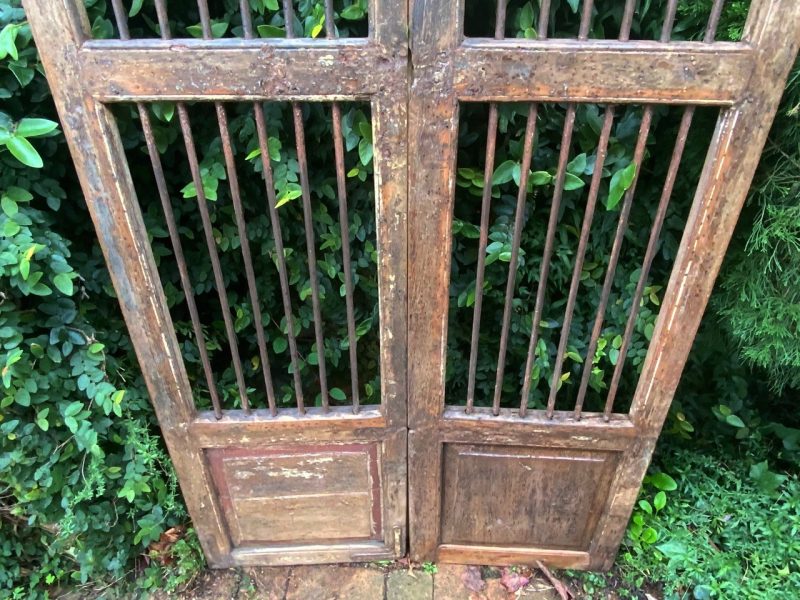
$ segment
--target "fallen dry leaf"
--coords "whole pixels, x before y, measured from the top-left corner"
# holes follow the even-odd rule
[[[569,600],[573,597],[571,593],[564,583],[554,576],[549,570],[541,561],[537,561],[537,566],[539,569],[553,586],[562,600]]]
[[[482,591],[485,586],[485,582],[482,578],[481,573],[479,568],[474,566],[467,566],[461,575],[461,579],[464,585],[470,590],[476,592]]]
[[[529,583],[530,578],[525,576],[506,567],[504,568],[500,579],[501,583],[508,591],[513,593],[518,591]]]

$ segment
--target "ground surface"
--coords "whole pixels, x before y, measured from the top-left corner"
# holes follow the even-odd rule
[[[429,573],[420,568],[412,569],[383,568],[373,564],[217,570],[203,572],[188,589],[171,595],[159,594],[154,598],[161,600],[177,597],[192,600],[472,600],[558,600],[562,598],[552,583],[538,572],[506,570],[452,565],[439,565],[435,573]]]

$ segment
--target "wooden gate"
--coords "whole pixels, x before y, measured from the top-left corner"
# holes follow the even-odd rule
[[[551,1],[541,0],[538,20],[528,11],[524,33],[539,39],[503,39],[507,26],[504,2],[496,13],[494,39],[464,36],[464,3],[447,0],[416,0],[411,13],[411,43],[414,72],[409,105],[409,450],[411,555],[414,559],[481,564],[529,563],[538,559],[562,567],[602,569],[612,564],[756,166],[800,37],[800,7],[795,1],[753,0],[742,43],[714,43],[714,34],[724,2],[714,1],[704,42],[669,42],[678,0],[661,3],[665,13],[660,41],[629,41],[637,1],[617,2],[623,20],[617,40],[589,39],[595,2],[582,1],[578,30],[566,33],[552,21]],[[572,314],[582,283],[582,271],[616,104],[644,104],[633,162],[641,166],[655,104],[681,105],[682,118],[633,297],[617,294],[630,313],[616,351],[616,365],[601,412],[586,412],[583,406],[619,260],[635,190],[635,180],[626,191],[591,332],[571,329]],[[470,355],[464,396],[455,397],[445,392],[448,322],[454,210],[459,210],[456,188],[459,109],[476,102],[489,102],[485,166],[475,280]],[[615,412],[614,402],[648,276],[693,115],[698,104],[722,107],[629,411]],[[502,316],[497,322],[481,323],[481,297],[484,287],[499,111],[511,103],[530,103],[517,182],[519,187],[507,249],[508,272]],[[575,246],[573,276],[560,295],[560,332],[552,353],[539,345],[548,298],[548,273],[566,219],[559,207],[568,188],[571,142],[578,102],[605,105],[596,153],[597,162],[582,221],[570,239]],[[549,218],[527,220],[526,203],[532,201],[527,179],[536,170],[537,114],[555,103],[567,103],[552,191],[534,200],[548,206]],[[512,331],[511,313],[527,309],[517,280],[522,229],[538,229],[545,237],[538,276],[527,285],[531,297],[528,330]],[[571,407],[558,400],[569,341],[583,336],[585,343],[583,374]],[[486,337],[499,340],[493,395],[484,398],[476,389],[476,355]],[[504,385],[507,349],[515,336],[529,349],[511,398]],[[553,364],[553,381],[542,381],[543,401],[539,411],[533,399],[539,351]],[[554,30],[561,39],[546,39]]]
[[[505,2],[497,11],[494,38],[463,35],[464,3],[441,0],[370,0],[368,36],[338,39],[331,0],[308,38],[285,27],[286,39],[256,39],[248,0],[240,2],[240,37],[217,39],[207,1],[198,1],[198,39],[172,38],[165,0],[154,0],[159,39],[130,39],[123,1],[112,0],[119,40],[95,40],[81,0],[26,0],[26,9],[140,364],[201,543],[212,566],[353,561],[402,556],[409,542],[412,559],[483,563],[516,563],[542,560],[557,566],[606,569],[612,563],[763,146],[788,71],[800,43],[800,6],[791,0],[753,0],[742,43],[716,43],[713,36],[724,2],[714,1],[704,42],[670,42],[677,1],[668,0],[660,41],[629,41],[637,1],[625,1],[618,40],[590,39],[594,2],[583,0],[579,31],[551,40],[550,1],[541,0],[538,19],[530,12],[532,39],[505,39]],[[656,106],[675,105],[682,114],[636,287],[622,305],[630,307],[603,410],[584,409],[593,369],[584,368],[574,404],[565,410],[559,396],[562,366],[571,354],[569,333],[617,106],[643,105],[633,162],[638,168],[626,185],[593,326],[584,344],[587,365],[601,348],[605,311],[615,299],[614,281]],[[269,157],[268,123],[261,102],[290,102],[298,169],[315,348],[325,344],[303,111],[308,104],[322,104],[331,114],[340,224],[351,384],[344,402],[330,394],[323,352],[314,378],[321,406],[311,408],[298,373],[293,304],[288,288],[279,212]],[[361,405],[350,258],[341,102],[366,100],[371,108],[380,321],[380,405]],[[488,102],[488,123],[469,357],[464,398],[447,395],[445,384],[460,107]],[[175,102],[193,190],[213,272],[237,393],[219,394],[187,266],[148,106],[163,101]],[[614,410],[620,380],[696,106],[716,106],[720,113],[648,348],[637,348],[643,361],[629,411]],[[521,162],[516,167],[518,193],[505,260],[508,273],[502,318],[484,324],[500,342],[493,395],[482,395],[476,384],[498,121],[507,103],[525,103],[528,115]],[[216,119],[251,307],[262,405],[251,404],[218,252],[203,170],[189,117],[193,103],[211,105]],[[542,318],[548,306],[547,279],[572,162],[570,151],[576,113],[589,103],[602,104],[605,111],[570,283],[565,295],[552,381],[532,377],[540,357]],[[184,291],[210,406],[197,408],[198,381],[191,385],[113,110],[120,103],[135,103],[149,151],[154,179]],[[275,266],[250,251],[247,214],[228,124],[228,102],[252,102],[266,190],[262,200],[272,228]],[[545,220],[526,222],[526,203],[537,138],[537,114],[548,107],[564,111],[564,127]],[[257,289],[267,276],[282,298],[294,389],[293,409],[276,399]],[[542,232],[544,243],[526,331],[514,330],[512,314],[526,309],[515,299],[521,235],[527,228]],[[504,393],[507,348],[520,338],[529,349],[515,394]],[[294,23],[292,1],[284,0],[281,23]],[[352,16],[364,11],[364,2],[344,2]]]

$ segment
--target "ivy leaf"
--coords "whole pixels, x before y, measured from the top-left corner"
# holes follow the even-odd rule
[[[260,37],[267,38],[286,38],[286,31],[279,27],[272,25],[265,24],[267,25],[259,25],[257,28]]]
[[[16,135],[27,138],[45,135],[56,129],[58,125],[56,122],[47,119],[35,118],[23,118],[18,123],[15,131]]]
[[[741,418],[733,414],[729,414],[725,419],[726,423],[732,426],[737,428],[741,428],[745,427],[745,423],[743,422]]]
[[[665,473],[661,472],[650,476],[650,481],[657,489],[665,491],[672,491],[677,489],[677,484],[673,478]]]
[[[362,165],[366,166],[372,161],[373,155],[373,145],[366,139],[361,139],[358,146],[359,157]]]
[[[515,167],[517,167],[517,163],[515,161],[507,160],[497,167],[492,177],[492,185],[500,185],[508,182],[512,180]]]
[[[567,172],[565,177],[564,190],[569,191],[579,189],[585,186],[585,183],[582,179],[571,173]]]
[[[582,153],[577,156],[571,161],[568,163],[567,168],[568,173],[571,173],[576,175],[580,175],[584,173],[586,169],[587,163],[587,158],[586,153]]]
[[[273,349],[276,354],[279,354],[284,352],[288,346],[287,339],[282,337],[278,337],[273,340]]]
[[[137,15],[140,11],[143,5],[143,0],[133,0],[131,6],[128,16],[133,17]]]
[[[72,279],[67,273],[61,273],[56,275],[53,279],[53,283],[57,289],[65,295],[70,296],[74,293],[74,287]]]
[[[344,391],[337,387],[329,389],[329,395],[336,400],[341,401],[346,401],[346,395]]]
[[[34,168],[41,168],[43,164],[42,158],[33,146],[23,137],[13,135],[6,141],[6,146],[14,157],[27,166]]]
[[[608,197],[606,205],[607,210],[613,210],[618,205],[624,194],[631,186],[635,177],[636,171],[636,164],[631,162],[628,166],[614,173],[611,180]]]

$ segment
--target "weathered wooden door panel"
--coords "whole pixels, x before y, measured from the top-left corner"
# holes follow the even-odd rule
[[[794,1],[753,0],[742,43],[717,43],[713,39],[724,2],[714,1],[704,41],[670,42],[677,2],[667,1],[660,41],[629,41],[638,2],[625,1],[618,40],[591,39],[593,2],[581,2],[579,27],[565,33],[548,2],[532,3],[538,15],[530,29],[538,39],[503,39],[519,14],[507,15],[505,2],[498,2],[493,37],[486,7],[468,26],[483,31],[463,34],[464,2],[413,0],[411,13],[411,45],[414,70],[409,107],[409,449],[411,558],[497,565],[542,560],[561,567],[606,569],[612,564],[749,184],[800,39],[800,8]],[[649,301],[648,272],[659,256],[660,239],[674,187],[688,168],[682,158],[698,107],[720,110],[715,133],[705,136],[709,147],[663,297],[645,310],[659,315],[643,334],[637,315]],[[617,124],[623,116],[633,117],[639,131],[630,139],[635,175],[615,213],[602,208],[602,160],[611,161],[610,141],[621,145]],[[582,151],[597,158],[593,174],[588,172],[578,220],[564,207],[577,154],[575,139],[589,109],[596,115],[596,146]],[[512,114],[527,119],[515,176],[497,177],[500,121]],[[668,164],[649,165],[648,140],[654,118],[666,110],[677,111],[673,155]],[[600,264],[602,285],[589,292],[585,284],[588,246],[600,221],[611,241]],[[485,149],[484,165],[460,164],[459,122],[476,111],[475,103],[489,103],[483,119],[471,119],[464,135]],[[636,257],[624,246],[630,218],[650,218],[645,254]],[[598,297],[594,325],[572,327],[580,293]],[[486,295],[491,269],[505,261],[504,300],[498,306]],[[565,283],[549,281],[551,262],[564,260],[565,239],[573,278]],[[472,320],[472,339],[448,339],[448,323]],[[612,351],[610,378],[598,386],[592,365]],[[474,270],[472,286],[450,290],[451,279],[468,265]],[[539,126],[556,112],[561,114],[562,131],[554,137]],[[610,314],[623,315],[618,337],[606,347]],[[520,282],[519,265],[534,256],[535,274]],[[631,355],[642,372],[629,388],[622,369],[633,369]],[[492,346],[493,373],[479,360],[487,343]],[[633,288],[620,290],[615,273],[632,274]],[[552,171],[541,165],[543,143],[555,159]],[[489,240],[490,226],[504,218],[508,226]],[[465,220],[463,203],[476,207],[477,220]],[[541,378],[540,368],[551,367],[552,377]],[[516,195],[516,205],[505,200],[504,193]],[[462,189],[478,188],[472,200]]]
[[[176,28],[164,0],[145,7],[158,22],[161,39],[130,39],[124,2],[112,0],[119,40],[93,40],[82,1],[29,0],[25,6],[119,299],[193,521],[211,566],[334,562],[399,557],[405,552],[406,524],[406,171],[407,34],[404,1],[370,1],[368,37],[341,39],[331,26],[320,39],[294,37],[290,27],[286,39],[257,39],[248,1],[240,3],[238,38],[212,39],[213,23],[206,0],[197,3],[203,39],[193,39]],[[374,187],[360,192],[360,199],[372,198],[377,254],[379,344],[380,404],[369,403],[374,390],[359,373],[350,248],[352,212],[348,212],[343,125],[351,101],[366,103],[372,126]],[[330,175],[341,228],[343,272],[341,310],[348,321],[341,360],[350,366],[350,378],[333,381],[322,357],[312,362],[308,354],[324,344],[326,330],[318,262],[324,257],[311,220],[318,199],[311,197],[309,174],[313,147],[304,130],[307,113],[324,114],[333,129],[328,143],[337,168]],[[281,221],[286,216],[268,157],[277,131],[283,131],[299,165],[296,223],[304,223],[305,239],[284,241],[306,258],[310,298],[289,290]],[[188,309],[182,317],[195,334],[177,333],[148,239],[139,199],[155,206],[162,207]],[[152,175],[137,171],[132,178],[112,108],[118,103],[135,103],[152,163]],[[253,135],[261,152],[260,171],[251,171],[241,139],[231,136],[234,119],[254,119]],[[244,273],[234,274],[213,228],[232,227],[239,235]],[[208,198],[203,159],[210,148],[218,148],[224,160],[219,199]],[[194,260],[186,250],[195,239],[214,268],[211,288],[198,287]],[[152,117],[151,102],[175,101],[176,138],[163,136],[164,125]],[[181,185],[192,181],[196,201],[179,188],[161,158],[164,143],[185,168]],[[239,336],[230,292],[225,285],[237,276],[240,282],[238,306],[245,303],[254,316]],[[271,228],[274,257],[250,248],[250,227]],[[220,349],[209,349],[202,332],[214,320],[225,323]],[[267,293],[283,298],[282,311],[266,319],[260,307]],[[191,381],[181,352],[188,344],[203,369]],[[283,318],[282,348],[267,337],[265,323]],[[312,316],[304,340],[293,332],[302,305]],[[194,301],[199,289],[219,296],[217,308]],[[300,358],[316,366],[304,382],[297,374]],[[209,122],[218,125],[212,141],[197,136]],[[221,371],[236,371],[228,389],[221,389]],[[192,219],[199,235],[186,237],[187,219]],[[283,2],[283,15],[292,23],[292,2]],[[287,124],[269,120],[277,113],[289,115]],[[261,104],[265,102],[283,103],[283,113]],[[326,3],[328,23],[333,23],[331,2]]]

